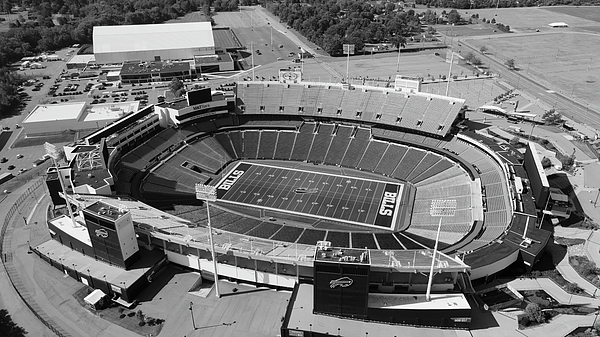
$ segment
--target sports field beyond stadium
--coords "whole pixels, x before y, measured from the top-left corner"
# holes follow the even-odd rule
[[[385,182],[376,180],[292,169],[252,163],[240,162],[217,185],[218,201],[240,205],[247,205],[294,214],[310,216],[380,229],[395,230],[398,222],[404,189],[404,184]]]

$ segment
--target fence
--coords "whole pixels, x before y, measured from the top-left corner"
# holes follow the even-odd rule
[[[67,337],[71,335],[58,326],[43,310],[35,301],[35,300],[24,285],[13,262],[12,255],[10,251],[10,241],[13,229],[9,228],[9,224],[16,221],[20,221],[21,216],[26,223],[26,218],[20,210],[28,211],[32,209],[38,198],[44,194],[45,192],[43,179],[39,179],[32,184],[15,202],[6,213],[6,215],[0,229],[0,255],[2,258],[2,264],[7,273],[10,281],[21,299],[25,304],[38,319],[42,323],[59,337]],[[4,242],[5,234],[7,237],[7,247],[5,252]],[[3,201],[9,198],[4,197]]]

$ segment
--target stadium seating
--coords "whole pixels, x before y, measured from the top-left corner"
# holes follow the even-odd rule
[[[299,237],[302,233],[304,229],[302,228],[290,226],[283,226],[280,230],[271,237],[271,239],[278,241],[290,242],[293,243],[297,241]]]
[[[258,148],[259,142],[259,137],[260,135],[258,130],[247,130],[242,133],[244,141],[243,142],[243,158],[250,159],[256,159],[257,155]]]
[[[374,237],[372,233],[368,233],[353,232],[351,235],[352,248],[361,248],[374,249],[378,249],[378,247],[375,241]]]
[[[370,130],[363,128],[356,128],[356,131],[354,137],[351,141],[343,158],[342,157],[341,165],[346,167],[355,168],[357,167],[359,162],[363,155],[371,137],[370,136]]]
[[[437,175],[453,167],[453,164],[449,160],[445,158],[441,158],[437,163],[419,175],[418,175],[411,179],[411,183],[417,184],[429,178]]]
[[[425,155],[424,151],[414,148],[409,148],[407,152],[402,159],[398,164],[396,168],[392,174],[393,177],[402,180],[406,180],[409,175],[417,165],[418,165]]]
[[[375,169],[376,172],[389,176],[392,174],[399,162],[403,157],[408,149],[408,148],[402,145],[396,144],[391,143],[384,154],[382,155],[381,159],[377,165]]]
[[[326,240],[330,242],[333,247],[345,247],[349,248],[350,247],[349,236],[349,232],[329,231],[328,230]]]
[[[261,132],[257,158],[260,159],[273,159],[275,150],[277,146],[277,142],[278,132],[269,130],[263,130]]]
[[[243,142],[242,133],[239,131],[232,131],[228,134],[230,138],[236,154],[235,158],[243,158]]]
[[[395,237],[405,249],[422,249],[427,247],[415,241],[402,234],[403,233],[392,233]]]
[[[293,149],[297,133],[292,131],[280,131],[277,142],[277,146],[275,150],[274,159],[285,160],[289,160],[291,155],[292,149]]]
[[[342,159],[345,154],[351,139],[350,137],[354,129],[353,127],[343,125],[339,125],[337,129],[337,133],[333,138],[330,146],[324,161],[326,164],[333,165],[339,165]]]
[[[315,136],[313,142],[314,146],[312,146],[310,151],[308,155],[308,160],[312,162],[318,163],[322,163],[329,148],[331,142],[333,138],[332,134],[334,129],[334,125],[321,123],[318,128],[319,128],[318,132]]]
[[[423,173],[430,168],[434,166],[435,166],[435,164],[441,160],[441,156],[431,153],[427,153],[420,162],[410,174],[408,175],[407,180],[408,181],[412,182],[414,178],[415,178]]]
[[[293,160],[303,161],[307,160],[308,155],[313,142],[314,136],[315,136],[314,131],[315,123],[305,123],[300,129],[299,133],[297,134],[294,146],[290,158]]]
[[[359,168],[365,170],[370,171],[374,171],[377,165],[383,156],[386,151],[388,147],[388,143],[376,140],[370,141],[366,150],[361,160],[358,165]]]
[[[217,133],[216,135],[215,133],[215,138],[227,153],[229,158],[231,159],[238,158],[238,156],[233,145],[229,136],[227,133]]]
[[[377,241],[378,245],[381,249],[386,249],[399,250],[403,249],[403,247],[392,233],[374,233],[375,237]]]
[[[266,238],[270,238],[273,235],[283,227],[283,225],[275,224],[267,222],[263,222],[258,225],[249,231],[248,230],[247,235],[254,237]]]
[[[309,229],[305,229],[297,241],[297,243],[303,244],[314,245],[319,241],[323,241],[324,240],[327,233],[326,231],[322,230]]]

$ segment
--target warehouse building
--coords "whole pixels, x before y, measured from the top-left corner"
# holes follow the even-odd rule
[[[142,25],[97,26],[93,30],[93,48],[97,64],[120,64],[126,61],[155,61],[192,59],[196,56],[209,55],[215,55],[215,44],[210,22],[193,22],[184,23],[153,25],[154,24]]]

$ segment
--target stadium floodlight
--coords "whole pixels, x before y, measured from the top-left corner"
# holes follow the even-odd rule
[[[56,167],[57,177],[61,186],[69,216],[72,223],[73,228],[77,228],[77,223],[75,220],[67,192],[67,190],[61,173],[59,168],[58,161],[62,159],[64,155],[55,145],[45,141],[44,146],[46,154],[51,158],[53,166]]]
[[[212,258],[213,262],[214,276],[214,280],[216,296],[220,298],[220,294],[218,285],[218,281],[217,264],[214,247],[211,222],[209,206],[209,201],[216,201],[217,199],[216,187],[197,183],[195,185],[196,199],[205,201],[207,212],[207,218],[209,237]]]
[[[355,54],[355,45],[353,44],[343,44],[343,51],[347,56],[347,65],[346,80],[348,81],[348,85],[350,83],[349,76],[349,56]]]
[[[439,217],[438,228],[433,252],[429,278],[426,293],[426,300],[430,302],[430,296],[432,284],[433,274],[435,263],[435,259],[437,252],[439,237],[441,229],[442,219],[444,217],[450,217],[455,215],[456,206],[457,204],[456,200],[452,199],[435,199],[431,201],[430,212],[430,216],[435,217]]]

